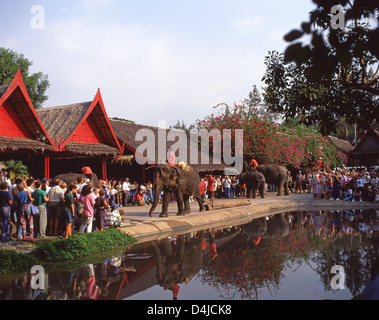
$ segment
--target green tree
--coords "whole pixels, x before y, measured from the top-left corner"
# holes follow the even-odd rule
[[[357,124],[361,127],[367,127],[371,122],[379,120],[379,115],[377,111],[379,106],[379,96],[366,90],[352,87],[348,89],[343,86],[338,84],[338,74],[335,79],[330,80],[327,76],[320,76],[315,78],[313,69],[315,64],[313,59],[297,64],[293,62],[287,64],[282,54],[275,51],[269,53],[265,60],[266,70],[263,80],[266,85],[263,96],[271,111],[282,114],[285,119],[290,118],[294,118],[300,123],[308,125],[318,125],[323,135],[326,135],[335,130],[335,126],[341,118],[345,118],[346,123],[351,124]]]
[[[29,74],[29,69],[34,63],[25,58],[23,54],[19,54],[9,49],[4,48],[0,47],[0,85],[9,85],[12,81],[18,70],[20,70],[22,74],[25,85],[31,100],[33,104],[36,109],[42,108],[43,103],[49,98],[45,93],[48,88],[50,84],[48,80],[48,76],[40,72]]]
[[[18,176],[23,177],[24,175],[28,176],[29,175],[29,171],[27,167],[21,162],[23,161],[18,161],[11,159],[13,160],[6,161],[3,163],[6,168],[7,172],[8,170],[10,180],[13,181],[16,176]]]

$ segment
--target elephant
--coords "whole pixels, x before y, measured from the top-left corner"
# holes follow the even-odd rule
[[[205,212],[205,207],[200,194],[200,178],[198,172],[188,165],[177,166],[179,165],[172,166],[167,164],[156,165],[153,182],[154,194],[154,202],[149,212],[149,216],[151,217],[158,204],[160,195],[162,190],[164,191],[162,210],[160,217],[168,217],[168,207],[171,197],[171,192],[175,193],[177,197],[178,211],[177,215],[184,215],[190,213],[191,211],[189,203],[189,196],[193,196],[198,201],[200,212]]]
[[[73,184],[77,184],[77,179],[78,177],[82,177],[84,179],[90,179],[90,182],[96,187],[98,186],[99,182],[99,180],[96,174],[88,175],[72,173],[67,173],[56,176],[52,180],[59,179],[67,183],[67,185]]]
[[[281,196],[282,195],[283,187],[284,189],[284,194],[289,196],[288,181],[289,171],[283,166],[273,164],[269,164],[267,165],[261,165],[256,168],[256,170],[264,175],[267,184],[272,184],[278,186],[278,192],[277,196]],[[249,170],[253,172],[254,169]]]
[[[256,199],[256,194],[257,190],[260,192],[261,198],[264,198],[265,185],[266,181],[264,175],[256,170],[252,170],[246,173],[242,173],[239,180],[240,184],[246,184],[247,190],[247,194],[248,198],[250,198],[252,192],[252,197]]]

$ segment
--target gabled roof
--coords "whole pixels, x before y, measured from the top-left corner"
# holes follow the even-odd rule
[[[53,107],[39,110],[37,112],[49,134],[56,143],[60,150],[67,149],[65,150],[75,153],[94,155],[115,155],[120,153],[121,148],[117,139],[109,122],[101,95],[100,90],[98,90],[93,102],[86,102],[57,107]],[[98,138],[98,143],[80,142],[80,127],[89,123],[93,127]],[[77,133],[79,139],[74,139]]]
[[[349,154],[367,153],[376,152],[374,153],[379,153],[379,147],[378,149],[379,143],[379,132],[377,131],[370,125],[369,129],[367,130],[362,138],[357,145]],[[363,148],[365,143],[369,136],[374,137],[372,138],[376,139],[377,144],[376,142],[377,149],[375,150],[359,150]]]
[[[2,141],[5,145],[7,144],[12,145],[12,139],[16,139],[18,142],[11,150],[25,149],[28,145],[28,143],[23,143],[22,139],[28,140],[33,146],[34,150],[45,150],[53,148],[53,143],[44,126],[39,118],[26,89],[20,70],[19,70],[9,86],[0,86],[0,106],[4,106],[8,102],[11,107],[12,113],[11,119],[15,119],[20,129],[23,133],[23,137],[2,136]],[[17,144],[20,148],[16,148]]]

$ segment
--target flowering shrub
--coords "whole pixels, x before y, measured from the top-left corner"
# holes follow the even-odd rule
[[[346,158],[330,141],[327,137],[323,137],[318,131],[312,128],[301,125],[291,128],[281,127],[274,122],[269,120],[266,116],[260,116],[256,109],[250,107],[245,99],[245,102],[239,105],[235,105],[231,112],[228,107],[224,113],[217,115],[212,114],[204,119],[195,121],[198,129],[205,129],[209,131],[216,129],[221,130],[228,129],[232,129],[232,146],[243,143],[244,158],[248,160],[254,157],[258,162],[276,164],[298,168],[309,165],[314,165],[318,158],[322,158],[324,164],[330,167],[339,166],[346,162]],[[243,129],[243,141],[234,141],[234,132],[238,129]]]

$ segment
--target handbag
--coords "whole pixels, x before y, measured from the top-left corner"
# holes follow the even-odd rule
[[[39,211],[38,206],[32,204],[30,207],[30,208],[32,215],[37,216],[35,215],[39,215]]]

